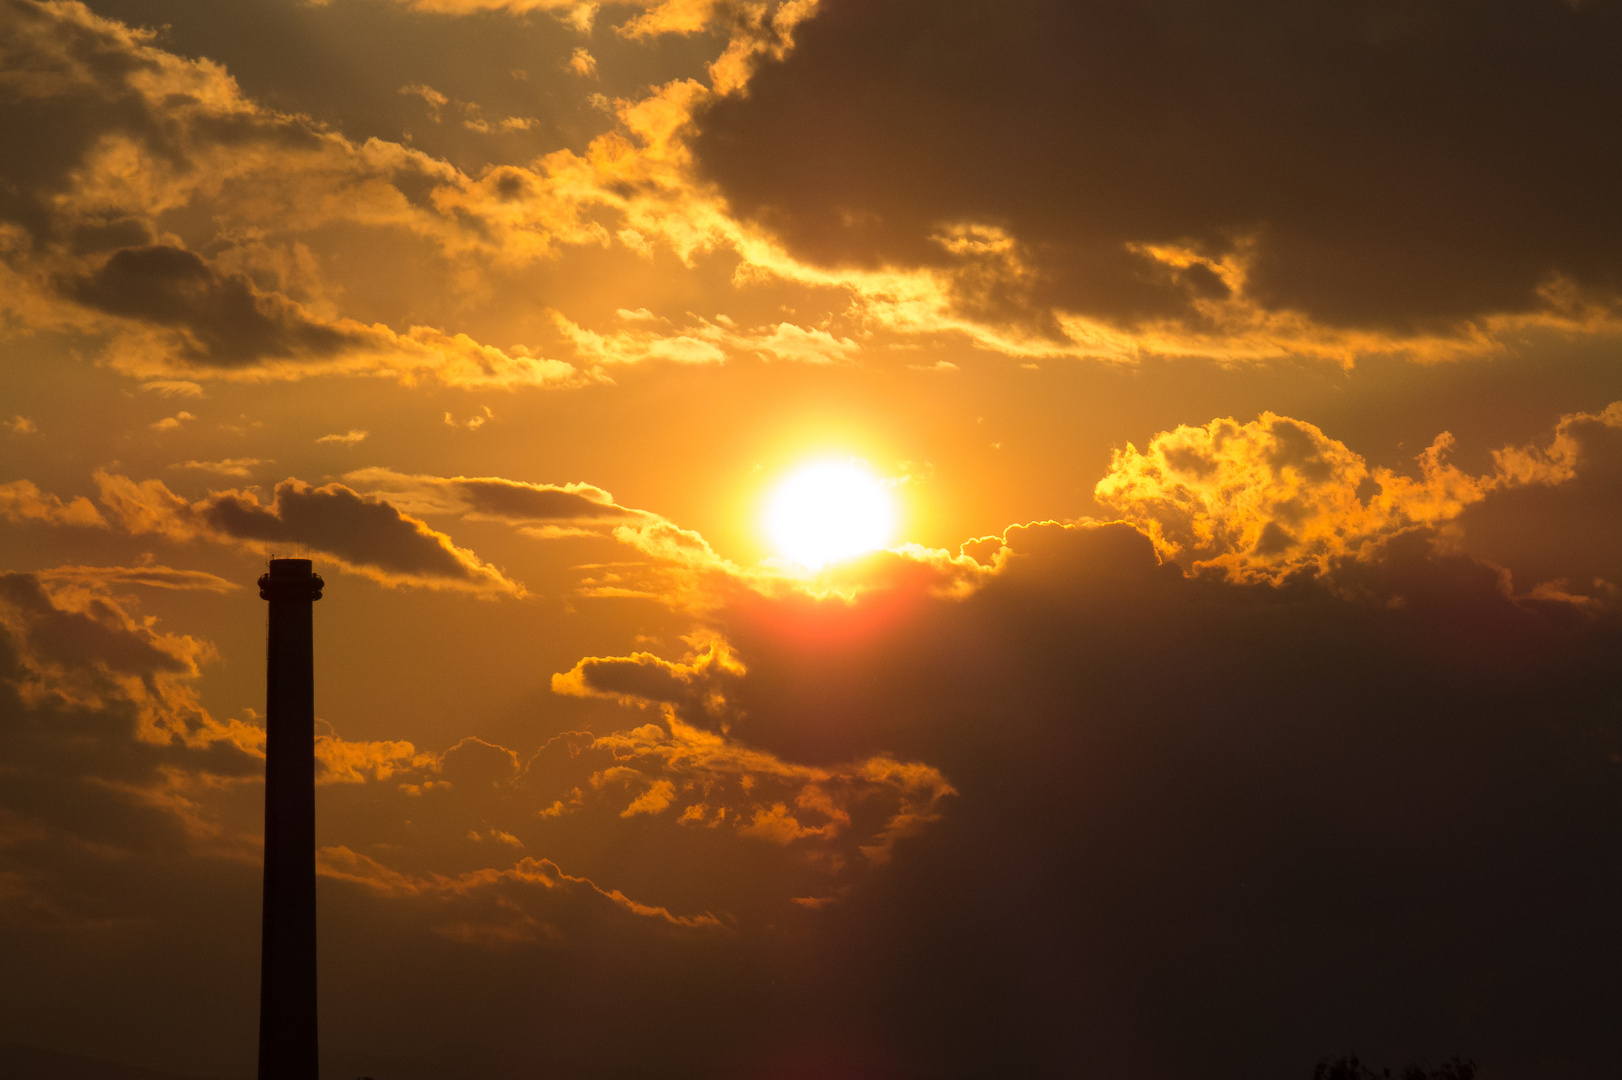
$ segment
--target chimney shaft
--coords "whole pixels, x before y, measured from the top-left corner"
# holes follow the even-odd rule
[[[266,712],[267,736],[260,1020],[258,1080],[317,1080],[316,935],[314,772],[313,602],[321,597],[323,582],[306,559],[273,559],[259,582],[261,597],[269,601]]]

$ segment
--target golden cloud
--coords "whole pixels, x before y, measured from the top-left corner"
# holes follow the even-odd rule
[[[675,930],[722,930],[722,924],[713,914],[675,915],[664,907],[637,902],[616,889],[606,889],[587,878],[569,875],[549,859],[525,857],[507,869],[490,868],[452,876],[434,873],[407,874],[343,846],[322,847],[317,854],[318,874],[364,887],[375,893],[401,899],[429,899],[451,904],[455,914],[438,928],[441,933],[456,940],[491,945],[541,941],[559,936],[559,930],[547,920],[561,918],[560,905],[591,904],[655,921]]]
[[[736,741],[743,718],[732,699],[747,671],[723,640],[715,639],[682,661],[668,661],[645,652],[623,657],[588,657],[552,679],[554,693],[611,699],[625,705],[658,707],[664,721],[593,739],[590,748],[610,750],[616,773],[593,773],[592,785],[600,789],[606,776],[655,777],[623,813],[659,813],[685,802],[676,821],[716,826],[728,822],[740,834],[784,845],[805,839],[840,840],[851,827],[854,807],[863,806],[866,835],[857,837],[853,848],[873,864],[886,862],[896,841],[939,819],[944,801],[956,791],[936,768],[881,755],[841,766],[819,767],[795,765]],[[882,818],[871,817],[875,799],[890,807]]]
[[[1358,553],[1365,546],[1413,526],[1446,524],[1493,492],[1530,484],[1560,484],[1576,475],[1578,456],[1577,430],[1585,425],[1622,428],[1622,402],[1595,414],[1581,413],[1562,417],[1548,446],[1507,447],[1494,452],[1495,473],[1473,477],[1445,460],[1455,440],[1445,431],[1417,459],[1419,476],[1408,476],[1383,467],[1370,468],[1362,457],[1312,424],[1268,412],[1247,424],[1224,418],[1157,434],[1141,452],[1131,443],[1113,453],[1110,472],[1094,488],[1097,500],[1145,530],[1165,557],[1179,559],[1195,570],[1217,570],[1233,580],[1275,581],[1304,568],[1325,569],[1333,559]]]
[[[0,516],[9,521],[34,521],[48,524],[98,528],[107,528],[107,523],[99,511],[82,495],[65,502],[57,495],[42,492],[32,481],[20,480],[0,485]]]

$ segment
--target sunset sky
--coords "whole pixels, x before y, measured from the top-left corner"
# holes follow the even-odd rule
[[[1319,1060],[1352,1052],[1377,1065],[1471,1057],[1482,1080],[1585,1080],[1622,1075],[1622,8],[1618,0],[1233,0],[0,0],[0,1039],[187,1076],[249,1080],[257,1041],[266,606],[253,586],[269,555],[312,558],[327,587],[315,610],[322,1058],[327,1080],[485,1078],[1307,1080]]]

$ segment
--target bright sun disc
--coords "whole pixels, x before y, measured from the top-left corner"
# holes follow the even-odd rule
[[[802,467],[783,480],[774,491],[766,508],[765,529],[781,555],[812,570],[884,547],[890,541],[896,525],[895,503],[882,482],[856,465],[836,462],[817,462]]]

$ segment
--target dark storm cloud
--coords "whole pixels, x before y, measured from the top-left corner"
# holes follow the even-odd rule
[[[616,973],[569,984],[590,1000],[548,1045],[575,1075],[608,1077],[648,1071],[692,1077],[773,1075],[813,1061],[833,1074],[942,1077],[1118,1075],[1163,1080],[1309,1076],[1316,1060],[1349,1050],[1390,1062],[1468,1054],[1502,1077],[1602,1077],[1622,1064],[1606,1031],[1621,1001],[1611,975],[1622,956],[1613,916],[1622,882],[1613,853],[1622,834],[1622,704],[1612,672],[1622,641],[1615,605],[1538,592],[1454,545],[1449,527],[1386,514],[1365,530],[1361,459],[1308,422],[1270,415],[1248,426],[1224,420],[1155,437],[1154,465],[1178,484],[1229,483],[1236,468],[1300,501],[1294,520],[1347,516],[1346,541],[1273,575],[1244,580],[1187,575],[1131,524],[1032,524],[971,545],[982,571],[923,551],[876,556],[854,597],[764,586],[743,576],[713,591],[700,616],[717,638],[678,661],[644,653],[584,659],[554,679],[554,690],[659,707],[663,723],[601,737],[572,732],[537,754],[526,771],[554,802],[542,822],[567,820],[586,791],[650,840],[613,866],[645,865],[680,850],[686,913],[757,874],[762,892],[738,928],[746,954],[718,941],[679,955],[652,944],[622,956],[569,929],[547,963]],[[772,895],[779,871],[742,863],[712,882],[693,872],[728,826],[714,823],[716,767],[691,768],[722,743],[739,755],[780,763],[751,773],[755,800],[773,772],[826,778],[857,763],[917,761],[950,793],[896,814],[886,860],[858,879],[830,870],[823,890]],[[460,940],[518,950],[478,961],[516,971],[537,928],[520,917],[526,863],[472,880],[399,877],[360,857],[345,872],[377,894],[458,913]],[[1604,473],[1613,410],[1563,417],[1552,439],[1496,454],[1502,486],[1467,493],[1481,507],[1528,484],[1563,492]],[[669,986],[727,1009],[655,1011],[639,1021],[640,1045],[610,1039],[626,989]],[[751,839],[778,827],[777,842],[812,868],[816,834],[835,820],[777,796],[789,818],[743,814]],[[1416,505],[1445,505],[1451,481],[1434,453],[1417,481],[1382,472],[1380,483]],[[514,975],[468,1012],[553,1000],[539,981]],[[495,1073],[510,1054],[493,1028],[473,1053]],[[549,832],[503,821],[540,858]],[[1571,504],[1572,521],[1609,513],[1592,499]],[[489,789],[478,779],[421,798]],[[870,795],[833,804],[854,819]],[[682,811],[675,836],[651,832]]]
[[[1127,245],[1182,244],[1213,260],[1255,249],[1246,292],[1266,306],[1304,311],[1326,324],[1411,330],[1540,306],[1537,290],[1557,275],[1610,296],[1622,279],[1622,213],[1611,189],[1622,162],[1622,136],[1613,119],[1622,102],[1622,10],[1610,0],[1578,4],[1525,0],[1485,5],[1436,0],[1400,4],[1369,0],[1331,6],[1255,0],[1239,5],[1161,0],[954,2],[826,0],[796,32],[796,46],[783,62],[763,65],[744,96],[714,102],[696,144],[702,166],[741,211],[772,226],[799,252],[823,263],[947,263],[953,222],[1001,226],[1026,245],[1040,279],[1021,300],[964,294],[961,304],[1054,306],[1114,318],[1185,312],[1195,297],[1222,297],[1229,287],[1199,259],[1180,268],[1133,253]]]
[[[198,365],[228,367],[256,364],[266,360],[329,358],[347,350],[378,347],[378,335],[357,326],[347,331],[309,316],[299,305],[284,296],[259,290],[243,274],[223,274],[194,252],[160,245],[117,250],[93,273],[64,283],[64,292],[82,304],[113,316],[179,331],[183,359]]]
[[[900,599],[877,587],[852,599],[736,593],[712,615],[731,641],[675,662],[644,655],[588,658],[554,682],[557,690],[669,705],[665,718],[726,716],[739,747],[764,748],[802,772],[883,753],[937,765],[954,793],[889,846],[890,860],[856,883],[781,905],[769,934],[751,928],[675,951],[649,941],[623,953],[574,925],[549,944],[541,979],[525,941],[543,939],[521,887],[551,873],[532,857],[476,879],[399,876],[348,851],[328,868],[398,905],[479,948],[476,969],[506,972],[490,995],[463,1001],[467,1014],[552,1015],[554,970],[569,970],[569,1020],[548,1023],[548,1051],[574,1075],[791,1076],[807,1071],[875,1077],[1115,1076],[1228,1080],[1309,1075],[1317,1059],[1350,1049],[1389,1062],[1467,1053],[1503,1077],[1606,1076],[1618,1065],[1607,1024],[1619,1002],[1610,974],[1622,953],[1611,915],[1622,889],[1612,852],[1622,827],[1617,694],[1608,671],[1622,634],[1589,606],[1517,596],[1501,570],[1445,548],[1426,528],[1408,528],[1275,586],[1193,578],[1160,561],[1148,536],[1124,524],[1068,526],[1045,522],[975,546],[996,568],[967,594],[937,588],[948,567],[890,576]],[[525,771],[549,790],[594,753],[612,813],[655,775],[634,745],[654,726],[603,738],[560,736]],[[634,863],[711,857],[709,821],[695,817],[688,832],[637,847]],[[671,1005],[639,1017],[637,1043],[613,1039],[624,995],[680,985]],[[471,1055],[492,1073],[517,1054],[493,1020]],[[746,869],[711,883],[687,874],[687,897],[741,888]],[[810,840],[786,835],[780,842],[811,866]],[[673,748],[672,766],[707,745],[700,739]],[[424,1078],[453,1067],[443,1060],[403,1071]],[[482,779],[422,797],[488,790]],[[657,812],[628,818],[646,838]]]
[[[1619,1065],[1605,1018],[1621,1005],[1609,974],[1622,955],[1611,912],[1622,897],[1622,876],[1610,854],[1622,833],[1617,622],[1569,603],[1514,599],[1504,574],[1410,529],[1278,587],[1186,578],[1132,527],[1044,525],[1010,529],[997,574],[965,600],[929,599],[879,634],[871,626],[880,598],[822,601],[815,634],[764,599],[731,607],[725,630],[748,674],[728,688],[738,737],[797,761],[840,761],[879,750],[932,763],[958,790],[941,823],[898,845],[891,869],[828,911],[817,939],[825,959],[796,976],[813,1027],[837,1039],[880,1029],[883,1054],[906,1064],[895,1075],[1307,1076],[1315,1059],[1350,1047],[1396,1060],[1465,1052],[1509,1075],[1601,1075]]]

